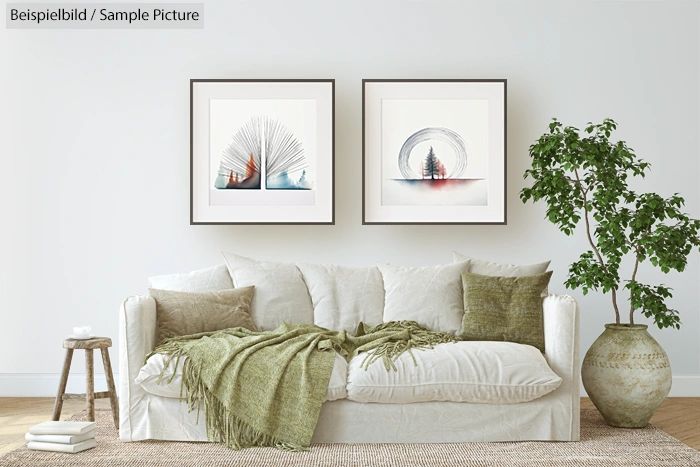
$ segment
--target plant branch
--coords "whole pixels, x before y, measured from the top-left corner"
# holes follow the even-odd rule
[[[587,190],[583,189],[577,169],[573,169],[576,176],[576,180],[581,191],[583,198],[584,219],[585,221],[587,238],[598,260],[607,274],[608,272],[607,267],[599,251],[592,238],[591,234],[587,196]],[[616,317],[616,324],[620,324],[620,315],[617,303],[616,289],[613,287],[611,291],[613,305]]]
[[[640,253],[639,248],[639,243],[636,247],[635,252],[636,250],[635,259],[635,264],[631,280],[633,281],[635,280],[638,269]],[[634,323],[634,319],[633,315],[635,310],[634,306],[631,303],[630,305],[629,320],[631,325],[635,324]],[[629,301],[632,302],[632,300]]]
[[[577,179],[574,179],[570,177],[565,177],[565,179],[574,184],[578,186],[579,189],[584,196],[584,199],[586,195],[590,190],[593,184],[593,183],[590,184],[585,187],[587,188],[583,188],[583,183],[578,179],[578,175],[577,174]]]
[[[642,239],[649,233],[651,226],[648,226],[644,232],[644,234],[639,238],[637,243],[634,245],[635,249],[635,263],[633,271],[631,278],[631,281],[635,281],[638,268],[640,260],[640,248]],[[629,316],[630,324],[634,324],[634,319],[633,315],[635,310],[634,305],[630,304],[630,309]],[[630,303],[633,301],[630,299]]]

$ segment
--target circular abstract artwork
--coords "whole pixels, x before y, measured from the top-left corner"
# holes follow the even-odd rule
[[[399,152],[398,161],[399,169],[403,177],[409,180],[420,179],[424,177],[417,175],[408,162],[413,148],[424,141],[435,140],[442,141],[450,145],[455,154],[455,164],[447,178],[456,178],[463,174],[467,166],[467,150],[465,142],[459,134],[447,128],[439,127],[428,127],[420,130],[414,133],[406,139]]]

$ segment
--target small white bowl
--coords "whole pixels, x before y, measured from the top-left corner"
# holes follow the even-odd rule
[[[78,327],[73,327],[73,332],[75,337],[78,338],[86,338],[90,337],[91,333],[91,326],[76,326]]]

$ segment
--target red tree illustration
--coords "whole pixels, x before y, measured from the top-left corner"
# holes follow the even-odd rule
[[[246,166],[246,179],[252,177],[258,170],[256,166],[253,154],[251,152],[250,157],[250,158]]]

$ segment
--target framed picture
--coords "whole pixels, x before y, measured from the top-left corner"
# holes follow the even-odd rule
[[[334,80],[272,80],[192,79],[190,83],[191,138],[190,143],[190,224],[334,224]]]
[[[363,80],[363,224],[506,224],[506,79],[474,80],[383,80]]]

